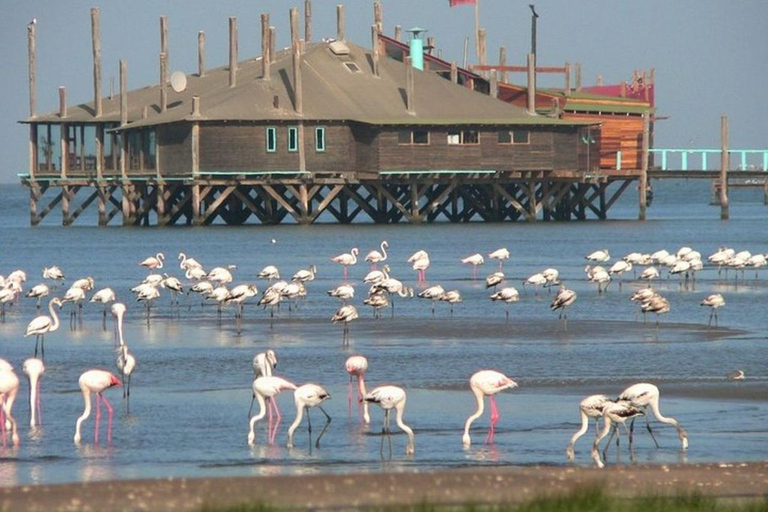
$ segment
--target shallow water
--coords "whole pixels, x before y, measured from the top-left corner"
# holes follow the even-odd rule
[[[647,222],[635,223],[636,209],[629,196],[613,207],[609,222],[364,226],[263,226],[188,228],[97,228],[83,218],[74,227],[60,228],[56,214],[36,229],[28,227],[26,195],[19,186],[1,186],[0,275],[21,267],[28,272],[27,289],[41,281],[42,267],[57,264],[68,274],[67,283],[90,274],[98,287],[112,286],[127,305],[126,339],[139,364],[132,385],[130,415],[126,414],[119,388],[104,393],[116,408],[112,445],[93,444],[93,415],[84,425],[83,444],[73,445],[74,424],[83,406],[76,379],[90,367],[115,370],[111,318],[103,331],[101,308],[86,304],[82,324],[71,330],[68,306],[62,310],[62,327],[46,339],[46,373],[42,382],[43,427],[32,431],[28,425],[27,383],[20,371],[23,360],[33,354],[33,341],[22,336],[27,323],[37,314],[30,298],[10,309],[0,327],[0,355],[14,363],[23,383],[14,411],[20,426],[21,446],[0,451],[0,485],[177,476],[212,476],[408,470],[479,465],[565,464],[565,445],[579,425],[578,403],[584,395],[600,392],[615,395],[631,383],[650,380],[662,389],[661,412],[678,419],[689,433],[691,448],[683,454],[673,428],[655,422],[658,450],[642,427],[636,435],[635,462],[648,463],[764,460],[768,396],[768,359],[766,355],[768,271],[748,272],[738,282],[708,267],[687,285],[674,278],[655,285],[671,302],[671,312],[656,320],[636,321],[636,307],[627,297],[642,285],[627,275],[620,292],[616,282],[603,295],[585,281],[583,256],[596,249],[609,248],[614,260],[626,253],[691,246],[706,256],[722,245],[766,253],[768,209],[757,194],[734,196],[730,222],[720,222],[718,209],[708,205],[709,183],[678,182],[655,185],[656,198]],[[219,325],[215,307],[185,296],[180,307],[171,307],[166,293],[153,309],[150,323],[127,291],[148,273],[136,263],[160,250],[168,256],[169,273],[181,276],[174,255],[183,250],[209,267],[236,263],[235,283],[257,282],[256,273],[267,264],[277,264],[285,278],[313,263],[319,267],[317,279],[307,285],[309,293],[293,312],[284,305],[270,326],[269,312],[248,304],[240,330],[227,308]],[[328,321],[339,305],[324,293],[341,282],[342,270],[329,259],[357,245],[363,254],[389,240],[391,274],[415,286],[415,274],[405,260],[419,248],[430,251],[429,283],[460,290],[464,299],[451,316],[447,304],[437,304],[434,317],[428,300],[401,300],[378,321],[361,301],[368,287],[360,282],[368,268],[360,263],[350,269],[361,318],[351,325],[350,347],[341,347],[342,328]],[[266,348],[277,350],[279,362],[276,373],[298,383],[317,382],[333,395],[324,408],[334,418],[318,448],[309,449],[305,423],[296,433],[296,449],[285,448],[285,433],[296,412],[289,392],[278,399],[283,415],[275,446],[266,444],[266,426],[259,422],[255,447],[246,445],[253,354]],[[393,426],[392,455],[381,456],[381,411],[372,406],[369,428],[348,411],[345,359],[356,352],[369,358],[368,387],[397,383],[409,392],[405,419],[416,431],[416,455],[405,457],[405,437]],[[474,424],[472,449],[461,450],[463,421],[476,407],[466,380],[476,370],[494,367],[516,380],[520,387],[497,396],[501,416],[494,445],[483,445],[489,412]],[[504,245],[513,253],[504,270],[523,300],[510,306],[510,322],[505,321],[505,305],[490,303],[482,278],[497,268],[487,260],[475,282],[461,258],[478,251],[485,254]],[[546,267],[559,268],[562,280],[579,294],[565,327],[549,309],[550,293],[522,289],[521,280]],[[726,297],[717,328],[707,328],[708,312],[698,302],[715,290]],[[590,433],[578,442],[576,464],[589,465]],[[748,377],[742,382],[727,381],[724,375],[741,367]],[[322,429],[323,416],[312,410],[314,437]],[[624,439],[620,462],[630,462]],[[608,461],[616,462],[614,447]]]

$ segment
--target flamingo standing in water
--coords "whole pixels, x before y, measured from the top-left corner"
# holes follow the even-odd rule
[[[432,314],[434,317],[435,309],[435,303],[441,299],[445,292],[444,288],[440,285],[435,285],[424,290],[418,294],[418,298],[425,298],[431,300],[432,308],[431,307]]]
[[[25,296],[31,298],[37,298],[37,302],[36,307],[39,311],[41,308],[41,301],[44,297],[48,296],[50,292],[49,287],[45,284],[38,284],[28,291]]]
[[[275,351],[271,349],[269,349],[264,352],[259,353],[253,358],[253,363],[254,378],[258,378],[262,376],[272,376],[274,368],[277,366],[277,357]],[[252,409],[256,396],[254,392],[248,414],[249,419],[251,416]],[[270,400],[270,407],[276,408],[276,403]]]
[[[599,435],[599,418],[603,416],[603,410],[607,404],[615,402],[611,398],[606,395],[602,395],[598,394],[589,396],[582,400],[579,405],[580,415],[582,423],[580,429],[574,433],[570,440],[566,450],[567,459],[571,461],[574,460],[574,446],[576,441],[587,432],[589,425],[589,419],[594,417],[595,423],[596,435]]]
[[[116,366],[122,377],[123,389],[123,397],[126,401],[126,412],[129,413],[130,403],[130,386],[132,374],[136,367],[136,360],[134,356],[130,354],[124,340],[123,333],[123,317],[127,307],[121,303],[116,303],[110,308],[115,319],[118,336],[119,345],[118,350],[118,356],[116,360]]]
[[[14,446],[18,446],[20,442],[17,430],[17,423],[12,414],[12,408],[19,389],[19,380],[17,376],[10,365],[3,365],[4,369],[0,370],[0,429],[2,439],[3,447],[6,447],[6,425],[10,424],[12,442]]]
[[[99,435],[99,425],[101,413],[100,402],[103,402],[108,411],[107,436],[107,442],[111,445],[112,433],[112,426],[113,408],[107,399],[103,396],[103,392],[107,389],[114,386],[121,386],[120,380],[109,372],[104,370],[93,369],[85,372],[79,377],[79,386],[83,395],[84,403],[84,413],[77,419],[74,439],[74,443],[79,444],[81,440],[81,423],[90,416],[91,410],[91,394],[96,393],[96,419],[94,423],[94,443],[98,445]]]
[[[372,270],[376,269],[378,263],[382,262],[386,260],[388,256],[386,250],[389,246],[386,240],[382,242],[380,247],[382,252],[375,250],[370,251],[365,257],[365,261],[370,262]]]
[[[352,305],[347,305],[342,307],[336,312],[332,318],[332,323],[343,322],[344,326],[343,335],[343,344],[348,344],[349,332],[349,323],[359,317],[357,309]]]
[[[510,252],[505,248],[501,248],[494,251],[488,255],[490,259],[495,259],[499,261],[499,269],[501,270],[503,267],[503,262],[510,258]]]
[[[409,263],[412,263],[412,268],[417,271],[417,283],[426,283],[426,270],[430,265],[430,261],[429,256],[427,252],[423,250],[419,250],[411,256],[408,260]]]
[[[42,360],[35,358],[31,358],[24,361],[23,366],[23,372],[28,376],[30,387],[29,407],[30,411],[30,427],[34,428],[42,424],[41,404],[40,393],[40,378],[45,371],[45,367]]]
[[[322,407],[321,403],[332,397],[324,388],[316,384],[309,383],[300,386],[294,390],[294,397],[297,413],[295,420],[288,429],[287,447],[293,447],[293,434],[300,424],[305,410],[307,415],[308,431],[310,438],[310,448],[311,446],[311,435],[312,431],[309,408],[316,407],[326,416],[326,422],[321,432],[316,441],[315,445],[318,449],[321,439],[331,422],[331,417]]]
[[[342,302],[342,304],[346,304],[347,301],[354,297],[354,287],[346,284],[342,284],[334,289],[327,292],[328,295],[334,297],[339,298]]]
[[[493,301],[502,301],[507,304],[506,313],[506,321],[509,322],[509,304],[514,302],[518,302],[520,298],[518,290],[513,287],[507,287],[491,295],[490,298]]]
[[[680,440],[682,450],[688,449],[688,439],[686,431],[682,428],[677,420],[671,417],[666,417],[661,414],[659,407],[660,393],[658,387],[649,383],[638,383],[627,388],[619,395],[618,400],[626,401],[639,408],[644,411],[650,407],[655,418],[660,422],[669,424],[675,427]],[[657,448],[659,448],[650,426],[647,415],[646,416],[646,426]],[[634,419],[630,427],[630,444],[632,441],[632,435],[634,424]]]
[[[364,375],[367,371],[369,365],[366,357],[359,355],[349,356],[345,363],[345,368],[350,376],[348,392],[348,397],[349,411],[351,415],[353,398],[352,385],[353,378],[357,378],[358,390],[358,400],[362,403],[363,411],[363,417],[365,424],[370,424],[370,418],[368,408],[368,402],[364,400],[366,394]]]
[[[721,294],[712,294],[707,297],[701,302],[701,306],[706,306],[711,308],[711,311],[709,319],[708,326],[711,326],[712,320],[714,315],[716,327],[718,324],[717,313],[717,309],[725,305],[725,300]]]
[[[350,253],[345,253],[331,258],[331,261],[338,263],[342,265],[344,270],[344,279],[346,280],[348,276],[348,266],[357,264],[357,256],[360,250],[356,247],[351,249]]]
[[[248,439],[248,444],[253,445],[255,441],[255,425],[267,414],[266,400],[274,401],[278,394],[285,390],[296,390],[297,386],[284,379],[274,376],[262,376],[254,380],[253,385],[253,393],[259,404],[260,408],[259,413],[250,419]],[[281,418],[279,411],[275,403],[275,409],[277,416],[277,420],[273,431],[272,428],[272,408],[269,408],[269,417],[268,434],[269,442],[273,443],[277,428]]]
[[[163,268],[164,261],[165,257],[163,253],[157,253],[156,256],[150,256],[138,264],[150,270],[150,272],[155,269]]]
[[[382,429],[382,436],[381,453],[383,457],[383,451],[384,435],[390,435],[390,413],[393,408],[396,412],[396,424],[408,435],[408,442],[406,446],[406,455],[410,455],[414,453],[415,449],[415,440],[413,430],[403,422],[403,418],[406,401],[406,393],[401,387],[391,386],[381,386],[374,389],[364,397],[365,401],[379,405],[385,412],[385,417]]]
[[[481,254],[477,253],[460,260],[464,264],[469,264],[473,266],[473,279],[477,279],[477,266],[484,264],[484,259]]]
[[[38,348],[38,342],[40,342],[41,350],[41,356],[44,360],[44,337],[46,333],[56,331],[59,327],[59,318],[52,306],[56,305],[61,308],[63,302],[58,298],[54,297],[49,303],[48,308],[51,316],[41,315],[33,319],[28,325],[24,337],[36,335],[35,356],[37,358]]]
[[[616,425],[612,435],[606,446],[606,451],[614,434],[618,434],[617,445],[618,447],[620,436],[618,432],[618,425],[621,424],[626,429],[625,421],[631,418],[634,423],[634,418],[639,415],[644,415],[644,411],[627,401],[619,400],[620,401],[606,403],[603,409],[603,414],[604,426],[598,435],[594,440],[591,452],[591,456],[599,468],[603,468],[604,464],[601,459],[598,451],[600,441],[609,433],[612,423]],[[628,432],[630,451],[630,456],[632,452],[632,434]],[[605,458],[605,450],[602,457]]]
[[[567,329],[567,308],[575,302],[577,295],[573,290],[567,289],[562,283],[556,296],[550,306],[553,311],[560,309],[560,314],[558,318],[564,320],[564,329]]]
[[[116,297],[115,293],[112,289],[107,287],[102,289],[97,292],[91,297],[89,302],[94,303],[98,302],[103,304],[103,318],[102,325],[104,330],[106,330],[106,321],[107,305],[115,301]]]
[[[481,370],[472,375],[470,379],[470,388],[477,401],[477,408],[476,412],[469,416],[466,421],[462,440],[464,448],[469,448],[471,444],[471,438],[469,432],[472,423],[484,413],[484,397],[488,396],[490,401],[491,413],[491,419],[490,428],[484,443],[493,443],[494,439],[495,427],[499,419],[499,415],[494,396],[497,393],[506,389],[511,389],[517,387],[517,383],[508,377],[501,373],[493,370]]]

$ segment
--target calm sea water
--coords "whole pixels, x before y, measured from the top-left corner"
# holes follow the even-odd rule
[[[73,445],[74,425],[84,406],[76,381],[82,372],[95,366],[115,371],[111,319],[103,331],[100,308],[86,303],[82,325],[71,330],[66,307],[62,312],[62,328],[46,337],[46,373],[42,382],[43,427],[29,429],[28,385],[20,369],[25,358],[33,356],[33,341],[22,337],[27,323],[37,314],[30,298],[10,309],[0,327],[0,356],[14,363],[23,383],[14,411],[22,437],[21,447],[0,449],[0,485],[179,476],[213,476],[409,470],[482,465],[566,464],[564,448],[579,425],[578,401],[597,391],[615,395],[633,382],[650,381],[661,387],[661,411],[678,419],[690,434],[690,449],[682,454],[673,428],[659,424],[655,431],[662,448],[656,449],[644,429],[637,437],[636,462],[645,463],[764,460],[768,412],[768,358],[766,354],[768,271],[746,273],[744,282],[719,276],[713,267],[700,272],[695,284],[681,286],[676,278],[656,285],[672,304],[660,325],[639,323],[628,294],[642,285],[627,276],[621,292],[615,283],[602,295],[584,279],[585,253],[608,247],[615,260],[626,253],[691,246],[706,256],[722,245],[768,254],[768,210],[759,191],[736,191],[732,196],[731,221],[720,222],[718,208],[709,205],[709,183],[680,181],[655,184],[656,199],[646,223],[636,222],[635,194],[629,194],[610,211],[612,220],[567,223],[362,226],[262,226],[187,228],[96,228],[94,219],[80,219],[75,227],[61,228],[59,214],[52,214],[41,227],[29,228],[26,190],[16,185],[0,186],[0,275],[21,268],[28,273],[27,289],[42,281],[43,266],[60,265],[69,279],[93,276],[97,288],[112,286],[127,306],[126,339],[139,364],[133,379],[130,415],[125,412],[119,388],[105,393],[115,406],[113,445],[93,444],[93,415],[84,425],[84,442]],[[267,264],[276,264],[287,279],[297,270],[316,263],[319,274],[295,312],[283,307],[271,326],[268,312],[248,304],[241,333],[227,309],[219,326],[215,306],[201,307],[198,298],[185,296],[180,307],[172,308],[167,293],[157,302],[149,324],[128,291],[148,273],[136,263],[160,251],[168,255],[168,272],[181,277],[175,257],[182,250],[208,267],[235,264],[235,283],[258,282],[255,274]],[[450,317],[447,304],[439,304],[433,317],[428,302],[416,299],[398,301],[394,318],[375,319],[362,301],[367,287],[360,282],[369,269],[361,263],[349,269],[361,318],[351,325],[350,347],[341,347],[342,327],[329,322],[339,304],[324,293],[342,281],[342,269],[329,259],[356,246],[364,254],[388,239],[392,275],[415,286],[415,274],[405,260],[419,248],[430,252],[429,283],[460,290],[465,298]],[[333,418],[319,449],[310,449],[304,424],[297,433],[295,449],[285,448],[285,433],[296,412],[289,392],[278,398],[284,416],[275,445],[267,445],[265,427],[259,423],[255,447],[246,445],[253,354],[272,347],[279,356],[278,374],[297,383],[314,382],[324,385],[334,397],[324,407]],[[409,392],[405,419],[416,431],[416,454],[405,457],[405,436],[394,434],[392,458],[380,454],[382,412],[373,406],[370,428],[348,411],[345,359],[355,352],[369,358],[368,386],[399,384]],[[465,418],[475,409],[467,378],[484,367],[498,369],[518,381],[519,388],[497,396],[501,416],[494,446],[482,445],[489,413],[475,423],[472,449],[462,450],[461,435]],[[477,282],[460,259],[477,251],[485,254],[504,245],[513,253],[504,270],[522,294],[521,302],[510,306],[510,323],[504,322],[505,305],[490,303],[482,278],[497,268],[487,261]],[[548,307],[551,295],[522,290],[522,279],[547,267],[559,268],[563,281],[578,293],[566,331]],[[698,303],[713,291],[723,293],[728,304],[720,311],[720,328],[707,328],[708,310]],[[578,442],[576,464],[589,465],[590,433]],[[724,375],[741,367],[748,377],[742,382],[727,381]],[[323,417],[313,411],[315,435]]]

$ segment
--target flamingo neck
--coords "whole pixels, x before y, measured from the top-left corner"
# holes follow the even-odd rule
[[[59,326],[59,318],[54,308],[54,301],[52,300],[49,304],[49,312],[53,321],[53,323],[50,329],[49,328],[49,332],[57,330]]]
[[[83,414],[79,417],[76,423],[76,430],[74,439],[75,443],[79,443],[81,438],[81,426],[82,422],[88,418],[90,414],[91,410],[91,392],[86,389],[82,390],[84,401],[84,410]]]
[[[401,429],[407,434],[408,438],[408,443],[406,449],[406,454],[413,454],[415,450],[415,437],[412,429],[407,425],[403,422],[403,418],[405,405],[405,401],[404,400],[396,406],[396,423],[400,429]]]
[[[578,431],[574,433],[570,440],[568,445],[567,452],[569,459],[573,459],[573,448],[577,440],[587,432],[589,425],[589,419],[586,413],[582,409],[580,412],[582,422],[581,427]]]
[[[123,314],[122,312],[118,314],[117,318],[118,338],[120,347],[124,347],[125,346],[123,333]]]
[[[388,245],[386,241],[383,241],[381,244],[382,258],[380,261],[384,261],[386,260],[388,256],[386,251],[386,247],[388,247]]]
[[[288,430],[288,440],[287,444],[289,448],[293,446],[292,440],[293,438],[293,434],[300,424],[303,417],[305,407],[297,397],[296,402],[297,413],[294,422],[290,426]]]
[[[264,397],[260,393],[256,392],[254,394],[259,404],[259,413],[251,418],[249,427],[248,442],[249,444],[253,444],[255,439],[255,431],[254,433],[255,424],[260,420],[266,415],[266,406]]]
[[[483,414],[484,410],[484,397],[483,393],[479,390],[473,388],[472,390],[475,396],[477,403],[477,409],[475,413],[469,416],[465,424],[463,439],[464,445],[469,445],[471,441],[470,440],[469,431],[471,426],[473,422]]]

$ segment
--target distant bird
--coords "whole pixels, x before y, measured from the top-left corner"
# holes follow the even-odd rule
[[[96,393],[96,401],[97,417],[100,417],[100,402],[103,402],[108,412],[107,435],[107,442],[111,445],[112,433],[112,426],[113,408],[107,399],[103,396],[103,392],[107,389],[114,386],[121,386],[120,380],[109,372],[103,370],[94,369],[84,372],[79,379],[79,384],[83,397],[85,406],[83,414],[77,419],[74,438],[74,443],[79,444],[81,440],[81,423],[90,416],[91,410],[91,394]],[[98,445],[99,437],[99,423],[97,420],[94,424],[94,443]]]
[[[290,382],[282,378],[274,376],[263,376],[256,378],[253,382],[253,393],[257,400],[260,408],[259,413],[251,418],[249,424],[248,444],[253,445],[255,441],[255,425],[267,414],[266,400],[273,402],[280,393],[285,390],[296,390],[297,386]],[[273,444],[277,428],[272,429],[272,406],[269,410],[268,441]],[[277,424],[279,424],[281,417],[279,411],[274,403],[277,417]]]
[[[350,375],[348,394],[348,402],[350,414],[351,414],[353,398],[352,385],[353,378],[357,378],[358,400],[363,406],[363,417],[365,424],[369,424],[370,420],[368,408],[368,403],[363,399],[367,393],[365,387],[364,376],[368,369],[368,361],[364,356],[358,355],[353,355],[348,358],[345,363],[345,369]]]
[[[331,422],[331,417],[323,408],[321,404],[326,400],[331,398],[331,395],[323,388],[317,384],[309,383],[300,386],[294,390],[294,399],[297,411],[296,417],[294,421],[290,426],[288,430],[287,443],[287,447],[293,447],[293,434],[300,424],[304,413],[306,411],[310,444],[312,431],[309,408],[316,407],[326,416],[326,422],[314,445],[319,448],[321,439]]]
[[[381,270],[372,270],[364,277],[363,282],[367,284],[376,284],[381,282],[389,278],[389,272],[390,268],[389,265],[384,265]]]
[[[460,261],[464,264],[469,264],[473,266],[473,279],[477,279],[477,266],[484,264],[484,259],[481,254],[477,253],[470,256],[464,258]]]
[[[250,298],[255,297],[258,292],[257,286],[249,284],[242,284],[236,286],[230,290],[226,300],[227,303],[233,303],[237,305],[236,318],[242,318],[243,314],[244,303]]]
[[[202,265],[196,260],[192,258],[188,258],[186,254],[180,251],[178,258],[180,261],[180,266],[179,264],[181,270],[187,271],[191,269],[196,268],[202,269]]]
[[[386,260],[388,256],[386,250],[389,246],[387,240],[382,241],[380,246],[381,252],[374,250],[370,251],[366,256],[364,260],[371,263],[371,269],[375,269],[377,264]]]
[[[414,435],[413,430],[403,422],[403,418],[406,401],[406,393],[401,387],[389,385],[378,387],[369,392],[364,398],[366,402],[378,404],[385,412],[385,417],[382,429],[382,444],[381,451],[383,456],[383,449],[384,435],[390,434],[390,413],[393,408],[396,412],[396,416],[395,420],[398,427],[406,433],[408,437],[408,442],[406,446],[406,454],[409,455],[413,454],[415,450]]]
[[[618,400],[628,402],[644,411],[649,407],[657,420],[663,423],[669,424],[675,427],[683,450],[688,449],[688,437],[686,432],[680,425],[676,419],[662,415],[659,408],[660,392],[657,386],[649,383],[639,383],[631,386],[626,389],[619,395]],[[647,416],[646,417],[646,426],[657,448],[659,447],[651,429]],[[630,431],[630,444],[632,432],[633,421]]]
[[[185,271],[185,277],[190,280],[201,281],[207,277],[207,272],[203,268],[199,267],[193,267]]]
[[[394,295],[401,298],[414,297],[414,291],[412,287],[406,287],[400,280],[390,277],[376,284],[371,287],[371,292],[379,291],[388,293],[392,300],[390,300],[391,310],[391,317],[394,317],[395,304]]]
[[[330,261],[338,263],[343,266],[344,272],[344,279],[346,280],[348,277],[348,266],[357,264],[357,256],[360,250],[356,247],[351,249],[350,253],[344,253],[330,259],[332,260]]]
[[[652,313],[656,314],[656,325],[659,326],[659,315],[667,313],[670,311],[670,305],[667,299],[657,294],[651,298],[648,302],[643,302],[641,305],[641,310],[643,314]]]
[[[230,271],[238,267],[235,265],[228,265],[225,267],[217,267],[211,270],[207,275],[207,279],[221,286],[231,283],[235,279]]]
[[[499,271],[494,273],[490,274],[486,277],[486,289],[493,287],[494,289],[505,280],[505,276],[503,272]]]
[[[574,291],[567,288],[563,285],[561,285],[559,290],[553,301],[551,302],[550,306],[553,311],[561,310],[558,319],[564,319],[567,323],[567,308],[575,302],[577,295]]]
[[[559,270],[552,268],[547,268],[540,273],[546,280],[544,287],[550,288],[550,292],[552,286],[561,284],[559,280]]]
[[[130,409],[130,391],[131,377],[136,367],[136,359],[129,351],[124,339],[123,330],[123,320],[126,309],[125,305],[121,303],[116,303],[112,306],[111,311],[115,320],[115,324],[118,335],[119,346],[118,349],[118,356],[116,360],[116,366],[121,375],[123,390],[123,397],[126,402],[126,412],[129,413]]]
[[[107,306],[116,300],[116,296],[114,291],[110,288],[103,288],[94,294],[90,299],[89,303],[99,303],[103,304],[103,308],[102,323],[103,329],[106,329],[106,320]]]
[[[171,293],[171,305],[179,303],[178,299],[178,295],[184,293],[183,285],[179,279],[173,276],[169,276],[166,272],[163,277],[165,278],[160,281],[160,286],[170,291]]]
[[[606,395],[602,395],[598,394],[589,396],[583,399],[579,405],[580,415],[582,424],[579,430],[572,435],[566,450],[567,459],[571,461],[574,460],[574,446],[577,440],[587,432],[589,425],[589,419],[594,417],[595,421],[596,436],[599,434],[599,428],[598,421],[603,415],[603,410],[606,404],[613,403],[612,399]]]
[[[462,302],[462,298],[460,292],[457,290],[453,290],[443,293],[439,300],[450,304],[450,313],[452,317],[453,311],[454,304]]]
[[[412,268],[417,271],[417,283],[426,283],[426,270],[430,265],[430,261],[429,256],[427,252],[423,250],[419,250],[412,255],[408,260],[409,263],[412,263]]]
[[[11,431],[11,439],[14,446],[18,446],[20,442],[17,429],[17,423],[12,414],[12,408],[18,392],[20,384],[18,377],[12,369],[0,370],[0,402],[5,419],[0,424],[0,431],[2,439],[3,447],[7,446],[6,431],[9,427]]]
[[[744,371],[740,369],[736,371],[727,375],[727,379],[730,380],[743,380],[745,377],[745,373]]]
[[[273,288],[267,288],[262,294],[261,298],[257,304],[265,309],[270,306],[270,319],[274,318],[274,313],[275,307],[279,307],[280,301],[281,303],[283,297],[279,289]]]
[[[491,295],[490,298],[493,301],[502,301],[507,304],[506,313],[506,317],[507,323],[509,320],[509,304],[514,302],[518,302],[520,299],[518,290],[513,287],[507,287]]]
[[[332,323],[343,322],[344,326],[343,335],[343,344],[348,344],[349,332],[349,323],[358,318],[359,317],[357,309],[352,305],[347,305],[342,307],[331,317]]]
[[[53,266],[51,267],[45,267],[43,271],[43,278],[52,280],[57,281],[61,281],[65,279],[65,275],[61,269],[57,266]]]
[[[611,280],[610,274],[601,266],[593,266],[595,267],[586,266],[585,270],[589,282],[598,283],[598,292],[599,294],[606,290]]]
[[[42,424],[40,389],[40,378],[45,371],[45,367],[42,360],[35,358],[31,358],[24,361],[23,366],[23,371],[27,376],[29,380],[30,392],[29,400],[30,420],[30,427],[34,428]]]
[[[345,305],[346,302],[354,297],[354,289],[352,285],[344,284],[339,286],[334,289],[327,292],[328,295],[334,297],[339,298]]]
[[[494,396],[497,393],[506,389],[512,389],[517,387],[517,383],[508,377],[501,373],[493,370],[480,370],[471,376],[470,381],[470,388],[476,399],[477,403],[477,409],[466,421],[462,441],[464,448],[469,448],[471,444],[471,438],[469,433],[472,423],[483,414],[484,408],[484,397],[489,396],[491,412],[491,417],[490,428],[485,440],[485,444],[493,443],[494,439],[495,429],[499,419],[499,415]]]
[[[504,261],[510,258],[510,252],[505,248],[500,248],[490,253],[488,256],[491,259],[495,259],[499,261],[499,269],[502,269]]]
[[[431,310],[433,316],[435,312],[435,303],[440,300],[445,292],[444,288],[439,285],[434,285],[434,286],[427,288],[418,294],[418,298],[430,299],[432,302],[432,306]]]
[[[38,348],[38,342],[40,343],[41,353],[41,358],[44,359],[44,338],[45,334],[55,331],[59,328],[59,318],[53,306],[63,307],[60,298],[55,297],[50,300],[48,308],[51,316],[41,315],[33,319],[28,325],[24,337],[36,335],[35,356],[37,358]]]
[[[650,255],[650,258],[652,262],[660,263],[663,259],[667,258],[671,255],[670,254],[667,250],[663,249],[662,249],[655,252]]]
[[[317,271],[316,265],[310,265],[308,269],[301,269],[294,274],[292,278],[293,281],[298,281],[303,283],[315,280],[315,275]]]
[[[273,265],[268,265],[259,272],[257,277],[266,279],[270,280],[276,279],[280,279],[279,270]]]
[[[534,292],[536,296],[538,292],[538,288],[547,284],[548,282],[546,277],[541,273],[537,273],[532,275],[522,282],[524,289],[526,285],[532,285],[534,288]]]
[[[78,317],[82,318],[82,310],[83,302],[86,297],[86,293],[85,289],[75,286],[71,286],[65,293],[65,294],[61,300],[62,304],[69,302],[72,302],[72,308],[70,314],[70,325]]]
[[[160,297],[160,291],[155,287],[151,286],[147,286],[141,289],[138,293],[136,299],[137,302],[144,302],[146,307],[146,314],[147,322],[149,322],[152,302]]]
[[[602,429],[594,440],[591,452],[591,456],[599,468],[603,468],[604,464],[599,454],[599,443],[610,432],[612,424],[617,425],[606,445],[606,451],[612,439],[613,435],[618,434],[620,439],[618,431],[618,425],[621,424],[626,429],[625,421],[629,419],[633,419],[639,415],[645,415],[641,409],[627,401],[619,400],[619,401],[606,403],[603,408],[603,415],[604,425]],[[630,452],[632,444],[632,435],[628,433]]]
[[[658,269],[654,267],[648,267],[644,269],[639,278],[642,280],[649,280],[658,279],[660,276]]]
[[[50,292],[49,287],[45,284],[38,284],[29,290],[25,295],[26,297],[31,298],[36,298],[37,300],[36,308],[41,310],[41,301],[44,297],[48,296]]]
[[[31,18],[33,19],[29,22],[29,26],[33,26],[37,24],[37,19],[35,18]]]
[[[271,349],[269,349],[264,352],[258,353],[253,360],[253,369],[255,378],[262,376],[272,376],[273,371],[277,364],[277,357],[275,351]]]
[[[584,258],[590,261],[602,263],[606,262],[610,260],[610,255],[608,249],[601,249],[603,250],[598,250],[591,253]]]
[[[617,260],[611,267],[608,271],[610,275],[619,275],[619,291],[622,287],[622,277],[624,273],[629,271],[633,269],[632,264],[622,260]]]
[[[89,291],[93,289],[94,285],[94,279],[91,277],[87,277],[76,280],[71,284],[70,288],[79,288],[85,291]]]
[[[708,296],[701,302],[701,306],[706,306],[711,308],[711,311],[708,324],[710,327],[711,325],[713,317],[714,317],[716,327],[718,324],[717,309],[725,305],[725,301],[722,295],[718,293],[719,294],[712,294]]]
[[[163,253],[157,253],[156,256],[150,256],[138,264],[145,267],[151,271],[155,269],[163,268],[163,265],[165,257]]]
[[[378,292],[370,295],[363,301],[364,304],[372,307],[374,311],[374,318],[380,318],[381,314],[379,309],[385,308],[389,306],[389,301],[386,293],[382,292]]]

